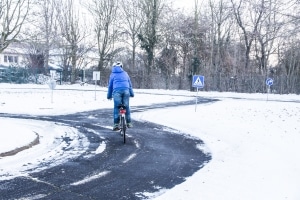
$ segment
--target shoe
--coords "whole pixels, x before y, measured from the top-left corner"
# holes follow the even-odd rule
[[[133,126],[131,123],[127,123],[127,127],[130,128],[134,127]]]
[[[119,127],[119,125],[118,124],[114,124],[113,129],[113,131],[117,131],[120,130]]]

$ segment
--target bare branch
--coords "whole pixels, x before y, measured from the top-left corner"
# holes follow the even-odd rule
[[[2,22],[0,26],[0,52],[1,52],[9,46],[9,44],[16,41],[21,29],[28,14],[29,8],[29,0],[18,0],[14,1],[10,0],[2,0],[0,4],[0,19]]]

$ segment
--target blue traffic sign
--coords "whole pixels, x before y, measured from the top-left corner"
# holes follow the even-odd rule
[[[204,87],[204,76],[196,75],[193,76],[192,85],[193,87],[202,88]]]
[[[273,79],[271,78],[267,78],[266,81],[266,85],[270,86],[273,85]]]

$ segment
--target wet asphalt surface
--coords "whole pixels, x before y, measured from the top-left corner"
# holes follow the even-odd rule
[[[87,151],[72,160],[68,160],[64,163],[38,172],[32,172],[28,171],[28,176],[21,176],[8,180],[0,181],[0,200],[30,199],[77,200],[96,200],[103,199],[107,200],[144,199],[148,198],[146,194],[157,192],[162,189],[169,189],[185,181],[186,178],[192,175],[203,167],[205,163],[210,162],[211,156],[202,152],[197,146],[203,144],[200,139],[188,136],[184,133],[180,133],[170,127],[166,127],[148,122],[133,121],[134,128],[128,129],[126,143],[125,145],[119,132],[113,132],[107,126],[112,124],[112,109],[97,110],[67,115],[53,116],[41,116],[17,115],[0,113],[0,117],[6,117],[26,119],[31,119],[54,122],[66,125],[77,129],[87,137],[90,143]],[[153,109],[176,106],[196,104],[193,100],[179,103],[158,104],[149,106],[131,107],[132,112],[140,112]],[[90,156],[99,146],[104,141],[106,145],[105,150],[101,153]],[[211,99],[199,98],[197,103],[210,103],[215,100]],[[86,177],[95,177],[85,182]],[[69,138],[63,138],[63,142],[68,142]],[[66,148],[65,151],[72,151],[72,148]]]

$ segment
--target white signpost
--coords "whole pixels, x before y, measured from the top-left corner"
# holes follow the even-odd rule
[[[100,71],[93,71],[93,79],[95,82],[95,101],[96,99],[96,85],[98,80],[100,80]]]
[[[55,78],[56,74],[56,70],[50,70],[50,78],[51,76],[50,81],[48,84],[48,85],[51,90],[51,103],[53,103],[53,91],[56,87],[56,83]]]
[[[192,82],[192,86],[197,88],[197,94],[196,98],[195,113],[197,108],[198,90],[199,88],[203,88],[204,86],[204,76],[196,75],[194,75],[193,78]]]

